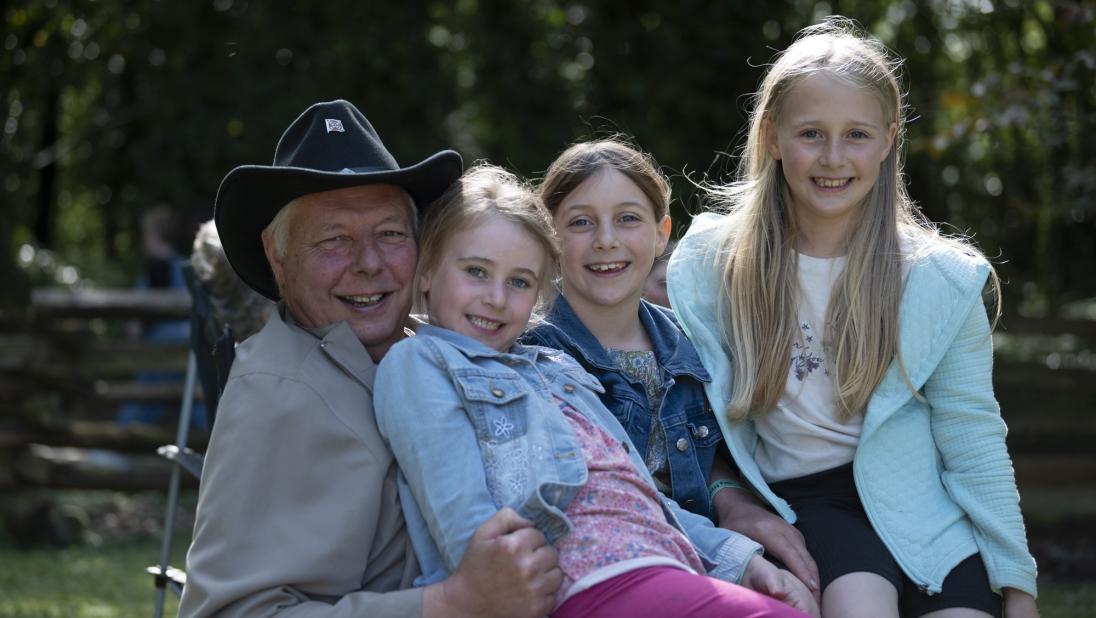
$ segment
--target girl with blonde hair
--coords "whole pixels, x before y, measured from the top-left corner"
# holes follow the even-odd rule
[[[377,371],[374,399],[378,426],[401,466],[400,494],[411,540],[424,574],[419,583],[442,581],[457,567],[475,530],[499,509],[512,508],[543,533],[550,545],[537,549],[532,560],[544,567],[558,554],[558,566],[543,573],[555,595],[543,600],[555,617],[680,616],[792,617],[806,615],[789,604],[817,615],[817,606],[803,584],[759,555],[760,546],[744,536],[718,527],[662,498],[629,436],[597,397],[603,387],[568,355],[553,349],[517,343],[535,308],[552,295],[559,247],[550,216],[538,197],[511,173],[482,164],[466,173],[428,212],[423,228],[416,281],[430,323],[389,349]]]
[[[801,532],[820,572],[823,616],[1000,616],[1003,595],[1005,616],[1035,616],[1035,563],[1028,550],[1003,423],[992,390],[990,320],[981,296],[988,283],[996,313],[999,286],[992,267],[971,243],[944,236],[920,216],[908,196],[901,172],[905,118],[897,62],[877,40],[861,35],[849,20],[834,18],[805,29],[769,68],[756,96],[737,183],[714,190],[726,213],[700,215],[678,247],[669,266],[670,299],[713,379],[707,390],[747,489],[736,492],[747,503],[756,495]]]

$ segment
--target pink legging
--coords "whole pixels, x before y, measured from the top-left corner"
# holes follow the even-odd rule
[[[671,567],[651,567],[628,572],[598,584],[569,598],[552,614],[552,618],[669,618],[678,617],[701,618],[802,618],[805,614],[779,601],[738,585],[691,573]]]

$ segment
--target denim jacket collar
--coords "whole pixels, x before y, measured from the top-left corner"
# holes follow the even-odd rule
[[[704,368],[694,347],[688,343],[683,332],[664,310],[641,299],[639,310],[639,317],[651,340],[657,360],[664,370],[674,377],[688,376],[702,382],[710,382],[711,378]],[[563,295],[558,295],[547,320],[560,329],[562,337],[572,339],[570,349],[580,351],[585,363],[605,371],[615,371],[616,367],[606,350],[580,319]]]
[[[421,324],[416,330],[416,335],[430,335],[443,340],[458,348],[466,355],[471,358],[480,357],[498,357],[506,355],[520,356],[532,362],[537,360],[538,355],[546,355],[549,350],[535,346],[528,346],[517,343],[513,344],[507,352],[500,352],[470,337],[452,330],[430,324]]]

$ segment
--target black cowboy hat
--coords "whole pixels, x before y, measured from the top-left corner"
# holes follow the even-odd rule
[[[241,279],[256,291],[273,300],[280,297],[273,273],[263,250],[261,234],[280,209],[292,200],[308,194],[378,183],[397,185],[408,192],[421,212],[462,174],[463,164],[459,154],[451,150],[441,151],[414,165],[401,168],[385,147],[374,129],[362,113],[346,100],[316,103],[302,113],[286,130],[276,146],[273,166],[245,165],[231,170],[220,183],[215,204],[215,222],[228,260]]]

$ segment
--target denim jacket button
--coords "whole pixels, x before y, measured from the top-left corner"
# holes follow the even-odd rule
[[[574,392],[575,390],[575,386],[571,384],[566,384],[562,387],[564,391],[569,394]]]
[[[706,425],[702,425],[694,431],[695,436],[701,439],[706,438],[709,434],[709,430]]]
[[[505,392],[501,389],[496,387],[491,389],[491,393],[496,397],[498,398],[502,398],[505,394]]]
[[[688,442],[685,438],[681,438],[676,441],[675,445],[678,451],[683,452],[688,451]]]

